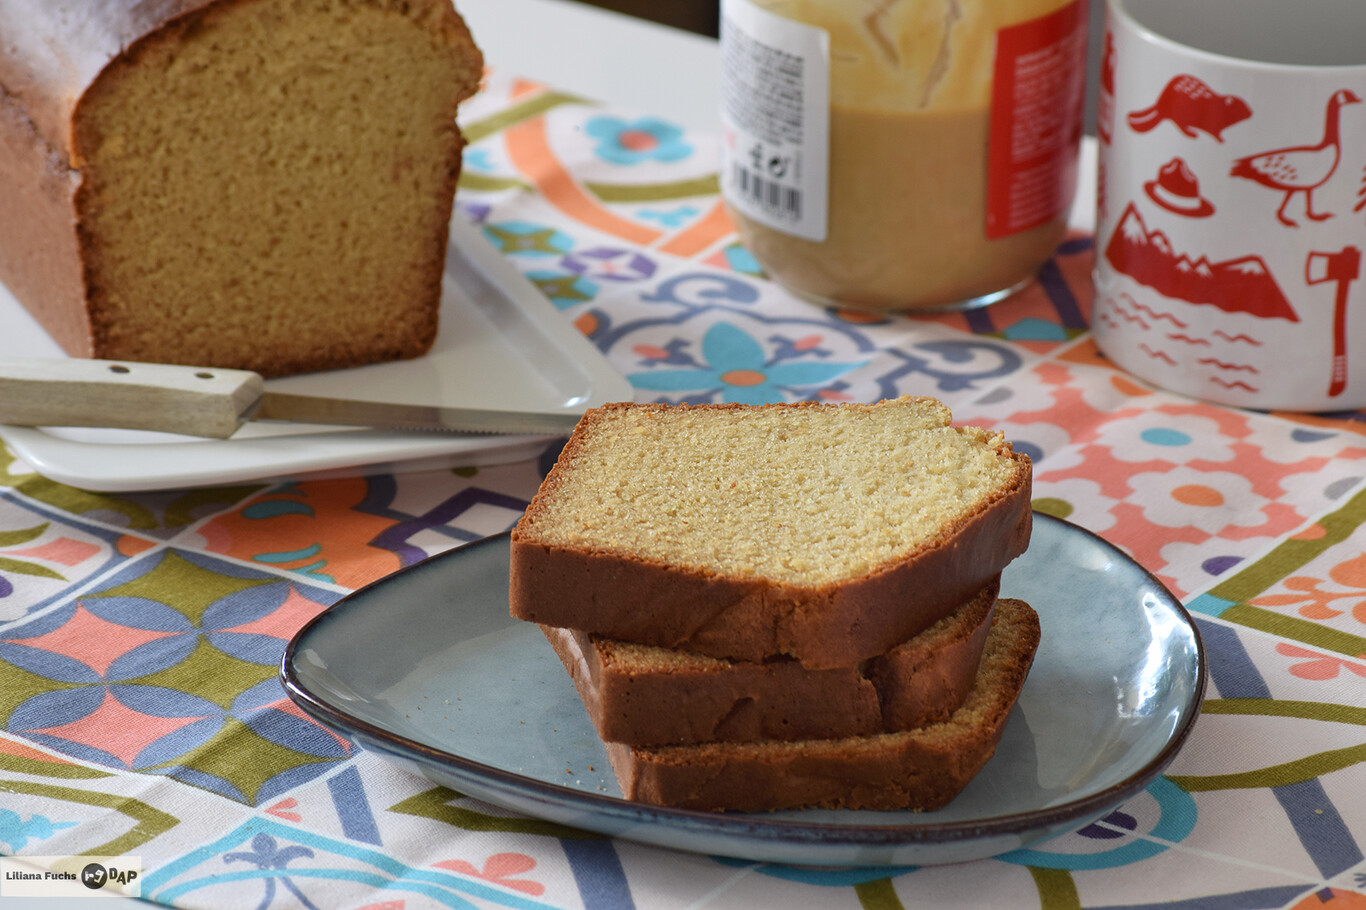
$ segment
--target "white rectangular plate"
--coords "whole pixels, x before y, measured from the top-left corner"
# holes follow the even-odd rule
[[[423,358],[268,380],[268,387],[279,391],[397,403],[555,411],[579,414],[591,407],[632,397],[631,385],[476,228],[457,213],[452,222],[438,338],[431,352]],[[226,484],[276,477],[309,477],[345,469],[396,471],[501,463],[532,457],[544,447],[548,437],[407,432],[286,424],[247,425],[229,440],[208,440],[161,433],[96,429],[0,427],[0,435],[18,457],[48,478],[87,489],[116,492]],[[0,356],[66,356],[0,284]]]

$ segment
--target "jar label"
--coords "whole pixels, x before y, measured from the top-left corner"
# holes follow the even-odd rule
[[[827,228],[829,88],[829,34],[824,30],[770,13],[749,0],[721,0],[722,111],[721,188],[726,201],[745,216],[769,227],[813,241],[825,241]]]
[[[1087,28],[1087,15],[1082,0],[1075,0],[1051,14],[999,30],[994,67],[988,160],[987,237],[995,239],[1026,230],[1064,214],[1071,206],[1077,178],[1079,140],[1083,129]]]

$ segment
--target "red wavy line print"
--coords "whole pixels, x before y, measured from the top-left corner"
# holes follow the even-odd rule
[[[1146,330],[1151,328],[1148,322],[1139,316],[1115,305],[1113,308],[1115,314],[1123,320],[1132,324],[1136,324]]]
[[[1203,346],[1207,347],[1211,345],[1210,339],[1200,338],[1194,338],[1185,334],[1173,333],[1166,336],[1169,340],[1176,342],[1181,342],[1195,346]]]
[[[1204,366],[1214,366],[1222,370],[1226,370],[1236,372],[1249,372],[1255,374],[1261,372],[1255,367],[1248,364],[1238,364],[1221,361],[1214,358],[1201,358],[1197,362]]]
[[[1240,333],[1235,335],[1231,335],[1219,329],[1215,329],[1213,333],[1222,339],[1231,342],[1236,342],[1246,343],[1258,347],[1262,346],[1263,343],[1245,334]]]
[[[1139,349],[1153,359],[1164,361],[1171,365],[1176,365],[1176,361],[1169,355],[1162,351],[1157,351],[1149,347],[1145,344],[1140,344]]]
[[[1154,320],[1165,320],[1171,322],[1175,327],[1183,329],[1189,327],[1188,323],[1184,322],[1168,312],[1160,312],[1155,310],[1151,307],[1136,300],[1126,293],[1122,295],[1132,304],[1134,308],[1146,313]]]
[[[1134,312],[1122,305],[1122,301],[1126,301],[1132,305],[1136,302],[1127,294],[1122,294],[1117,297],[1105,297],[1105,303],[1109,305],[1106,309],[1106,315],[1112,312],[1123,320],[1132,324],[1136,324],[1146,330],[1151,328],[1148,322]],[[1106,321],[1111,325],[1117,325],[1117,320],[1111,318]]]
[[[1218,377],[1211,377],[1210,381],[1227,389],[1240,389],[1254,393],[1260,391],[1259,387],[1255,387],[1241,381],[1228,382]]]

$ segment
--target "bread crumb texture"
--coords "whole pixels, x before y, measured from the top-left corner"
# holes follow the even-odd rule
[[[82,101],[75,142],[83,183],[78,197],[98,352],[107,357],[242,366],[276,374],[421,353],[434,337],[446,238],[462,143],[455,120],[458,104],[477,88],[483,60],[448,0],[248,0],[214,4],[133,46],[106,69]]]
[[[850,579],[903,561],[908,555],[950,537],[960,523],[1028,476],[1028,460],[1015,454],[1000,432],[950,426],[950,410],[934,399],[904,397],[875,404],[732,406],[610,405],[587,414],[518,529],[519,536],[545,545],[584,548],[719,574],[814,586]]]

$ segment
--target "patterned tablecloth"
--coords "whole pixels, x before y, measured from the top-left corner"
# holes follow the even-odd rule
[[[576,839],[441,788],[354,748],[308,719],[284,696],[276,672],[285,642],[302,623],[351,590],[436,553],[512,526],[556,454],[502,466],[117,495],[89,493],[49,481],[0,449],[0,853],[139,857],[143,898],[175,906],[214,908],[755,908],[1041,907],[1366,908],[1366,443],[1359,417],[1245,413],[1145,388],[1105,364],[1088,338],[1090,237],[1069,238],[1029,290],[988,310],[929,318],[872,317],[802,304],[766,280],[735,238],[716,197],[715,137],[684,132],[663,119],[606,109],[518,79],[495,77],[461,115],[469,140],[458,206],[629,379],[639,401],[868,401],[909,392],[944,398],[960,422],[997,427],[1035,459],[1035,507],[1101,534],[1156,574],[1195,614],[1210,656],[1208,697],[1189,741],[1158,782],[1101,821],[1024,853],[952,868],[816,869],[730,862],[605,839]]]

